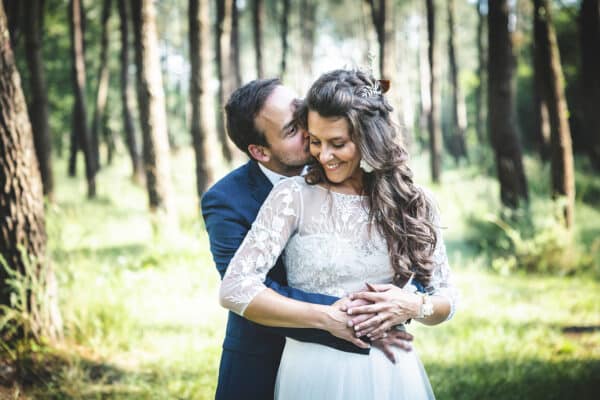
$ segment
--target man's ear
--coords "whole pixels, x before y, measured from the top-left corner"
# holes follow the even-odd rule
[[[258,161],[265,162],[269,162],[270,160],[270,152],[268,148],[264,146],[260,145],[251,144],[249,145],[248,146],[248,151],[252,157],[253,158]]]

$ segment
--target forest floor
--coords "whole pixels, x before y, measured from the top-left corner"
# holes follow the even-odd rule
[[[49,205],[47,214],[50,251],[60,287],[60,301],[66,336],[61,344],[35,348],[15,361],[8,359],[0,360],[0,399],[213,399],[226,316],[217,299],[219,278],[212,261],[195,194],[192,153],[184,150],[172,158],[180,226],[177,234],[156,235],[150,222],[145,191],[130,180],[127,160],[119,159],[115,165],[102,170],[98,177],[98,199],[86,201],[84,180],[61,177],[66,168],[60,161],[55,167],[57,192],[55,204]],[[443,185],[432,187],[442,211],[445,239],[455,278],[463,296],[454,320],[433,328],[412,324],[409,330],[416,336],[414,345],[425,366],[438,399],[593,399],[600,390],[600,271],[598,261],[600,245],[600,206],[577,202],[577,241],[588,248],[595,267],[582,273],[551,275],[495,272],[474,245],[468,221],[471,213],[489,214],[498,208],[496,183],[491,178],[466,167],[446,171]],[[428,161],[417,157],[413,165],[418,179],[422,178]],[[600,187],[600,178],[591,178],[591,189]],[[20,383],[7,382],[9,376],[20,376]]]

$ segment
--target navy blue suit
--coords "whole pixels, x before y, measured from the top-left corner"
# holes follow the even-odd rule
[[[304,341],[323,344],[340,350],[366,354],[368,350],[361,349],[324,331],[313,329],[298,329],[265,327],[247,320],[229,311],[228,321],[221,360],[216,398],[220,400],[241,399],[272,399],[276,375],[284,343],[285,336]],[[201,201],[202,213],[209,236],[211,252],[218,271],[222,278],[230,261],[246,235],[255,219],[262,204],[272,189],[272,185],[255,161],[250,161],[223,178],[207,191]],[[307,293],[287,286],[286,273],[280,257],[268,275],[265,284],[280,294],[298,300],[318,304],[330,305],[339,299],[326,295]]]

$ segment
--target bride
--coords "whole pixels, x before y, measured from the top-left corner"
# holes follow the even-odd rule
[[[413,181],[407,154],[390,119],[391,108],[382,92],[379,82],[367,73],[353,70],[336,70],[322,76],[312,85],[305,100],[307,125],[310,136],[310,151],[315,160],[306,176],[287,179],[276,185],[263,205],[251,229],[229,265],[220,290],[220,301],[223,306],[257,323],[272,326],[324,329],[361,347],[369,346],[362,338],[377,339],[386,335],[386,330],[412,319],[428,325],[435,325],[451,318],[454,313],[457,295],[452,283],[437,213],[432,201]],[[275,396],[280,399],[427,399],[434,397],[426,374],[416,352],[395,351],[395,364],[390,363],[381,350],[373,348],[368,356],[340,351],[317,344],[300,342],[287,338],[278,373]],[[372,304],[349,308],[339,302],[331,306],[311,304],[285,298],[263,285],[267,273],[283,251],[289,285],[306,291],[369,300]],[[426,294],[402,289],[412,277],[425,285]],[[369,291],[364,288],[365,283],[372,284]],[[359,314],[354,323],[346,322]]]

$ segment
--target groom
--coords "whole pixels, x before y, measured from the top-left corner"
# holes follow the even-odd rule
[[[207,191],[201,202],[202,212],[210,242],[211,252],[218,271],[223,276],[231,259],[242,242],[264,201],[275,183],[286,177],[299,175],[309,160],[308,143],[305,133],[293,119],[297,101],[294,92],[281,84],[278,79],[254,80],[238,89],[232,94],[225,108],[228,134],[237,147],[250,157],[250,161],[227,175]],[[272,399],[277,371],[286,336],[299,340],[322,344],[339,350],[360,353],[369,352],[320,330],[263,327],[229,311],[228,320],[219,371],[216,400],[241,399]],[[297,300],[320,304],[331,305],[339,299],[327,295],[308,293],[287,286],[287,281],[281,257],[266,278],[265,284],[280,294]],[[390,345],[408,348],[404,341],[413,339],[408,333],[395,332],[382,342],[376,344],[388,354]]]

